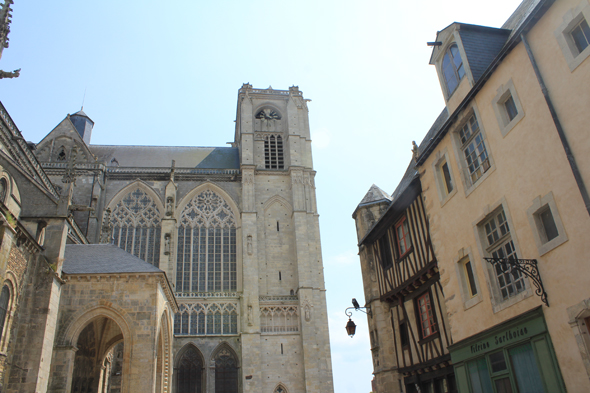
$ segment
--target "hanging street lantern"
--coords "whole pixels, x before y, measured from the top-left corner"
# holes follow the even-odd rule
[[[345,327],[348,335],[352,338],[355,334],[356,330],[356,324],[351,320],[352,312],[347,310],[352,309],[363,312],[368,315],[371,315],[371,311],[370,307],[361,307],[355,298],[353,298],[352,301],[353,307],[350,307],[345,310],[345,314],[349,317],[349,320]],[[368,310],[366,311],[362,310],[364,309]]]
[[[346,329],[347,333],[351,338],[355,335],[356,327],[355,323],[349,318],[349,320],[347,324],[346,325]]]

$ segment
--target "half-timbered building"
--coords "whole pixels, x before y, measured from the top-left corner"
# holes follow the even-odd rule
[[[446,393],[455,391],[454,376],[447,347],[452,343],[437,262],[432,245],[419,176],[413,159],[396,191],[390,197],[374,184],[352,215],[356,221],[366,301],[371,312],[368,316],[377,392],[437,392]]]

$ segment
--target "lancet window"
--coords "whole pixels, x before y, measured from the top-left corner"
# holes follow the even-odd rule
[[[111,224],[113,228],[113,243],[128,252],[157,267],[159,266],[161,227],[161,214],[154,200],[144,191],[138,188],[125,196],[114,208],[111,215]]]
[[[233,303],[196,303],[194,304],[181,304],[175,318],[174,334],[179,335],[226,335],[237,334],[238,330],[237,325],[238,314],[237,313],[237,304]]]
[[[260,308],[260,314],[261,332],[266,333],[296,332],[299,330],[298,315],[298,306],[264,306]]]
[[[176,391],[182,393],[186,392],[195,393],[202,393],[203,368],[204,369],[202,360],[197,351],[194,347],[190,346],[183,354],[179,362],[174,374],[176,378]]]
[[[2,333],[3,333],[7,315],[9,310],[8,309],[10,298],[10,291],[7,285],[4,285],[0,294],[0,338],[3,338]]]
[[[212,190],[205,190],[197,195],[187,204],[179,219],[176,288],[178,292],[228,292],[235,291],[237,287],[236,238],[236,220],[234,214],[226,201]]]
[[[284,169],[283,139],[281,135],[271,134],[273,135],[265,135],[264,138],[265,164],[265,169]]]
[[[238,393],[238,364],[235,356],[228,348],[222,348],[215,357],[215,393]]]

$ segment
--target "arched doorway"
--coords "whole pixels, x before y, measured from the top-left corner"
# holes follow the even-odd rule
[[[75,356],[72,381],[71,393],[109,393],[111,390],[111,378],[114,366],[113,362],[116,358],[115,349],[119,349],[122,353],[123,343],[123,335],[119,326],[112,319],[102,316],[93,319],[86,324],[79,334],[76,345],[78,349]]]
[[[177,366],[174,373],[176,381],[176,393],[203,393],[203,360],[201,355],[197,348],[189,344],[183,352],[177,363]]]
[[[214,357],[215,363],[215,393],[238,393],[238,363],[237,358],[232,350],[227,345],[223,345],[217,352]]]

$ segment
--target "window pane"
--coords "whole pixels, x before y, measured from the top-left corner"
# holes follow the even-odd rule
[[[442,67],[443,73],[449,94],[452,94],[458,85],[458,81],[457,76],[455,73],[454,64],[453,66],[452,62],[449,57],[449,52],[444,56]]]
[[[580,53],[588,46],[590,39],[590,29],[585,19],[581,23],[572,30],[571,35],[577,48]]]
[[[496,379],[494,382],[496,389],[497,393],[511,393],[513,392],[509,377],[507,377],[500,379]]]
[[[558,236],[558,231],[555,224],[553,216],[549,208],[538,215],[541,221],[547,240],[548,241],[552,240]]]
[[[465,265],[465,269],[469,287],[471,296],[475,296],[477,293],[477,289],[475,283],[474,272],[473,274],[472,266],[470,261],[468,261]]]
[[[472,390],[473,393],[494,393],[490,378],[485,358],[482,358],[475,361],[468,362],[468,370],[470,378]]]
[[[509,121],[511,121],[517,116],[518,112],[516,107],[512,96],[508,96],[510,97],[505,101],[504,105],[509,119]]]
[[[506,363],[503,351],[499,351],[499,352],[494,353],[489,356],[492,370],[492,373],[496,373],[507,369]]]
[[[509,354],[511,361],[514,374],[516,380],[516,384],[520,393],[544,393],[545,391],[543,387],[542,379],[537,365],[532,347],[530,343],[528,343],[521,346],[510,349]]]
[[[453,190],[453,186],[451,180],[450,172],[448,166],[449,165],[445,162],[441,167],[444,180],[446,186],[446,190],[447,194],[451,192]]]

